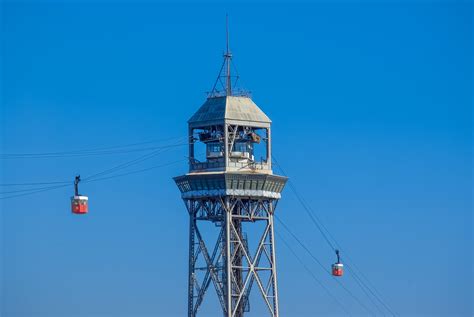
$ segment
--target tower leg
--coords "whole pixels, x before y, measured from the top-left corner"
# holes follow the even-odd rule
[[[241,268],[243,267],[243,252],[240,246],[240,242],[245,242],[243,238],[242,229],[242,222],[238,219],[233,219],[232,223],[235,230],[236,241],[232,241],[231,248],[231,254],[233,254],[232,264],[233,268],[232,270],[233,276],[233,292],[238,294],[244,288],[243,281],[243,273]],[[234,313],[233,317],[243,317],[244,313],[244,299],[241,299],[238,304],[234,303],[235,308],[234,309],[235,313]]]
[[[188,317],[195,317],[194,310],[194,280],[195,258],[195,230],[196,222],[194,208],[194,204],[190,201],[189,203],[190,205],[188,209],[190,217],[189,222],[190,220],[189,235],[189,258],[188,279]]]
[[[225,266],[226,272],[224,280],[225,284],[226,294],[225,292],[226,300],[226,308],[225,316],[232,317],[232,274],[231,251],[231,238],[232,234],[231,233],[232,229],[231,224],[232,226],[232,210],[230,207],[229,200],[225,198],[225,202],[224,200],[226,214],[225,219],[225,230],[226,234],[225,253]]]
[[[274,208],[272,204],[270,206],[271,211],[269,216],[270,228],[270,249],[272,260],[272,273],[273,279],[272,277],[273,287],[273,294],[274,298],[273,302],[274,306],[274,316],[277,317],[279,316],[279,312],[278,289],[277,280],[276,257],[275,251],[274,220],[274,216],[273,214]]]
[[[189,265],[188,288],[188,317],[196,317],[203,301],[208,287],[213,284],[223,312],[223,317],[243,317],[250,308],[249,301],[251,290],[256,288],[261,295],[270,317],[279,317],[274,228],[273,214],[276,201],[268,199],[245,199],[225,196],[215,200],[205,199],[191,199],[186,201],[189,213]],[[210,244],[212,240],[204,238],[201,232],[201,224],[211,220],[220,231],[214,244]],[[249,246],[248,239],[259,244]],[[256,222],[262,224],[257,227]],[[213,249],[207,248],[213,245]]]

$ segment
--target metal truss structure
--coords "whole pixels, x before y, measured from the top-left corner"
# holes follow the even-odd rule
[[[272,174],[271,120],[248,96],[236,93],[232,83],[231,66],[231,55],[227,37],[227,47],[220,73],[212,92],[204,103],[188,121],[189,151],[189,173],[174,178],[188,211],[190,219],[189,238],[188,317],[196,317],[211,283],[215,289],[217,297],[225,317],[243,317],[250,309],[251,290],[257,288],[263,300],[263,305],[268,308],[269,316],[279,317],[274,230],[274,211],[288,178]],[[217,90],[216,84],[225,78],[224,91]],[[195,150],[205,148],[205,154],[197,155],[200,151]]]
[[[211,283],[214,287],[225,317],[241,317],[249,308],[249,296],[255,283],[261,295],[271,316],[278,316],[278,303],[277,280],[274,239],[273,215],[278,199],[220,196],[211,198],[185,199],[190,218],[188,301],[188,316],[196,316],[199,308]],[[259,222],[264,223],[255,234],[260,237],[254,251],[249,245],[246,232],[243,227],[244,222],[254,223]],[[202,236],[200,229],[200,224],[205,221],[214,223],[218,232],[216,241],[213,245]]]

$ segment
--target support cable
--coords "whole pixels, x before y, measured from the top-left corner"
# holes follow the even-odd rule
[[[342,251],[342,249],[337,242],[332,236],[328,230],[317,216],[312,213],[305,201],[299,194],[296,190],[294,186],[290,181],[289,183],[290,187],[301,204],[311,219],[323,236],[325,240],[331,248],[335,251],[338,249]],[[367,296],[370,301],[382,315],[384,315],[379,306],[370,294],[366,290],[367,286],[364,287],[364,283],[356,273],[351,269],[352,276],[356,283],[360,288],[365,295]],[[331,238],[334,242],[334,245],[330,240]],[[382,301],[382,305],[386,306]],[[327,236],[324,231],[324,229],[327,233]],[[372,290],[369,292],[373,294]],[[379,299],[374,296],[378,301]]]
[[[85,176],[84,181],[88,181],[98,177],[112,173],[140,163],[146,160],[148,160],[160,154],[169,150],[174,147],[177,147],[186,145],[189,143],[179,143],[177,144],[168,146],[165,148],[160,148],[160,149],[139,157],[133,160],[126,162],[105,170],[86,177]]]
[[[6,191],[2,191],[1,190],[0,195],[18,193],[28,192],[32,192],[34,191],[43,189],[54,188],[61,185],[53,185],[55,186],[38,187],[26,189],[16,190]],[[70,181],[66,183],[69,185],[71,183]],[[65,182],[64,184],[66,184]]]
[[[335,295],[331,293],[327,287],[321,282],[311,270],[303,261],[297,254],[289,244],[283,237],[280,233],[276,232],[276,234],[280,242],[281,240],[284,244],[290,251],[297,260],[318,285],[324,289],[325,291],[338,305],[347,315],[351,316],[350,312],[349,312],[343,304],[339,301]]]
[[[151,144],[164,141],[181,140],[187,137],[180,136],[161,140],[141,142],[123,145],[112,146],[104,147],[96,147],[89,149],[76,150],[66,151],[48,152],[40,153],[15,153],[1,154],[0,159],[8,159],[51,158],[76,157],[93,156],[127,153],[149,151],[155,150],[162,147],[157,145],[155,146],[151,146],[138,148],[136,147],[140,145]]]
[[[81,181],[85,183],[100,181],[126,176],[128,175],[142,173],[151,170],[163,167],[170,166],[182,162],[189,160],[187,159],[179,160],[163,164],[157,165],[150,167],[125,173],[110,176],[101,178],[91,179],[93,180]],[[57,189],[66,187],[71,186],[72,182],[68,182],[68,183],[63,185],[51,186],[39,188],[30,189],[29,192],[13,195],[2,197],[0,197],[0,200],[30,195],[38,193]]]
[[[382,316],[386,316],[385,312],[378,306],[381,305],[377,303],[371,295],[367,292],[366,287],[364,287],[363,283],[360,279],[360,277],[355,274],[354,273],[346,263],[346,266],[352,274],[351,273],[351,277],[355,280],[356,283],[371,302],[376,308]]]
[[[0,200],[4,200],[12,198],[20,197],[34,194],[47,191],[53,190],[65,187],[71,186],[71,184],[67,184],[63,185],[60,185],[56,186],[48,187],[37,189],[34,191],[26,193],[13,195],[2,197],[0,197]]]
[[[283,221],[281,221],[277,215],[273,215],[277,220],[283,227],[297,242],[320,267],[333,278],[333,280],[337,282],[347,293],[352,298],[363,308],[370,314],[375,316],[374,312],[370,309],[356,296],[343,284],[336,278],[332,276],[331,272],[325,267],[319,259],[314,256],[314,255],[309,249],[290,229]]]
[[[59,184],[63,184],[70,183],[70,181],[55,181],[51,182],[39,182],[21,183],[4,183],[0,184],[0,186],[31,186],[46,185]]]
[[[353,261],[349,261],[353,264],[351,265],[346,264],[346,266],[353,276],[358,278],[361,283],[373,296],[392,316],[398,316],[398,314],[393,311],[382,299],[382,297],[378,291],[370,282],[364,274],[359,270],[360,275],[365,279],[365,281],[359,277],[355,271],[355,264]],[[346,259],[350,259],[346,255]]]
[[[157,150],[127,162],[121,164],[111,168],[97,173],[85,178],[83,182],[87,182],[92,180],[92,179],[102,175],[106,175],[126,168],[137,164],[154,157],[173,148],[185,145],[188,143],[178,143],[176,144],[168,145],[160,148]],[[49,185],[70,184],[70,181],[54,181],[50,182],[39,182],[17,183],[6,183],[0,184],[0,186],[32,186]],[[48,189],[49,187],[37,187],[33,188],[23,189],[18,190],[6,191],[0,192],[0,194],[14,193],[23,192],[28,192],[32,191]]]
[[[321,220],[316,214],[307,204],[304,199],[300,196],[290,179],[288,182],[290,187],[290,188],[314,224],[320,232],[326,242],[331,249],[335,251],[337,249],[343,251],[343,249],[334,237]],[[357,273],[355,269],[350,270],[356,281],[359,286],[369,298],[373,303],[373,300],[367,293],[364,289],[364,286],[377,301],[393,316],[397,316],[397,314],[391,309],[389,305],[384,302],[381,297],[376,294],[377,293],[381,294],[372,286],[370,288],[367,284],[371,284],[365,275],[363,275],[361,271],[358,270],[368,283],[365,283],[363,279],[357,275]],[[288,176],[285,172],[274,156],[272,156],[273,160],[276,164],[284,176]],[[344,251],[344,252],[347,255],[344,257],[350,261],[356,269],[354,261],[351,260]],[[370,289],[373,288],[375,292]],[[380,308],[376,305],[377,309]]]
[[[108,176],[108,177],[97,178],[91,180],[83,181],[83,183],[86,183],[100,181],[106,180],[114,178],[121,177],[133,174],[142,173],[151,170],[159,168],[173,165],[181,162],[188,161],[187,157],[186,159],[179,160],[163,164],[150,167],[138,170],[128,172],[120,174]]]
[[[317,228],[320,232],[326,242],[333,251],[337,251],[335,246],[330,240],[328,236],[323,229],[323,227],[327,230],[322,223],[318,216],[313,213],[309,208],[302,197],[300,196],[290,179],[288,182],[290,188],[310,218],[313,223]],[[287,177],[287,175],[283,169],[274,156],[272,156],[273,160],[281,171],[283,175],[283,176]]]
[[[158,168],[168,166],[188,160],[188,158],[154,166],[138,170],[127,172],[125,173],[98,178],[98,177],[110,174],[133,165],[135,165],[153,157],[161,153],[162,152],[157,152],[145,155],[133,160],[95,174],[84,179],[82,183],[85,183],[106,180],[108,179],[130,175],[144,172]],[[69,181],[65,181],[63,182],[48,182],[26,183],[20,183],[0,184],[0,186],[4,186],[11,185],[9,186],[36,185],[41,185],[62,184],[60,185],[41,187],[5,192],[0,192],[0,194],[15,193],[22,193],[18,194],[0,197],[1,200],[25,196],[70,186],[71,182]],[[179,146],[185,143],[173,145],[174,146]]]

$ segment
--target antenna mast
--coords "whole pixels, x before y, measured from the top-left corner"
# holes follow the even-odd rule
[[[229,19],[226,13],[226,48],[223,54],[224,58],[219,71],[219,74],[216,79],[212,89],[208,94],[208,98],[212,97],[231,96],[236,92],[239,95],[243,96],[247,96],[249,92],[245,92],[235,88],[239,79],[238,73],[235,69],[235,75],[232,75],[232,53],[230,49],[229,23]],[[218,86],[223,89],[218,89]],[[234,86],[234,93],[232,86]],[[231,81],[234,79],[234,82]]]
[[[226,95],[228,96],[232,95],[231,72],[231,61],[232,55],[229,48],[229,29],[228,20],[228,16],[226,13],[226,52],[224,55],[226,62]]]

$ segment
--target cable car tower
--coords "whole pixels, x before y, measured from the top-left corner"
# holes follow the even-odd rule
[[[189,145],[189,173],[174,178],[189,213],[189,266],[188,289],[188,317],[196,317],[212,282],[225,317],[242,317],[250,308],[250,295],[256,292],[262,296],[252,296],[252,301],[261,298],[264,306],[268,308],[269,316],[279,316],[274,227],[274,212],[287,178],[273,174],[271,157],[271,121],[263,111],[252,101],[248,94],[235,89],[238,77],[232,74],[232,55],[229,49],[229,39],[227,26],[227,46],[221,70],[215,84],[206,101],[188,121]],[[206,153],[199,155],[201,151]]]

